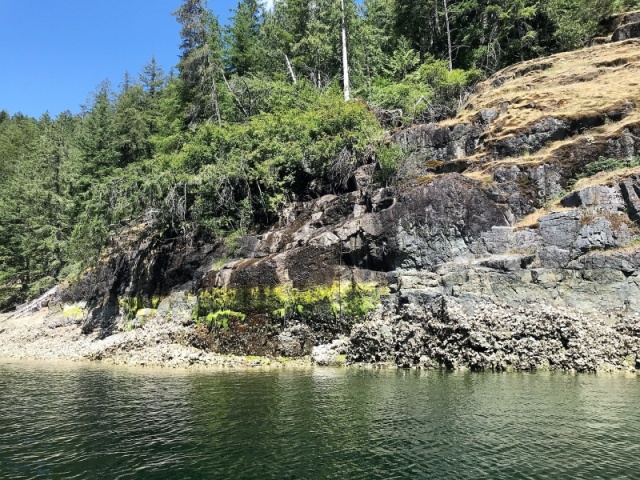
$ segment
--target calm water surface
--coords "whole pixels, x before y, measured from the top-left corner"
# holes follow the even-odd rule
[[[250,479],[369,479],[416,478],[489,479],[606,479],[640,478],[640,379],[630,376],[543,374],[463,374],[335,369],[206,372],[202,373],[110,368],[90,365],[52,365],[0,362],[0,479],[54,478],[183,479],[245,478]]]

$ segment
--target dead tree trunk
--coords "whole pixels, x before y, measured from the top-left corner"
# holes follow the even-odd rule
[[[344,0],[341,0],[342,19],[341,23],[342,37],[342,54],[343,72],[344,98],[346,102],[350,101],[350,90],[349,71],[348,60],[347,41],[346,22],[346,18],[345,5]]]
[[[452,45],[450,27],[449,16],[448,9],[447,0],[443,0],[444,6],[445,20],[447,36],[448,46],[448,51],[449,71],[453,70],[452,57]]]

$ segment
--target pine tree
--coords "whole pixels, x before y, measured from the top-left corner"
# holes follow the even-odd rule
[[[38,128],[35,120],[19,115],[15,115],[11,118],[5,119],[0,125],[0,192],[0,309],[4,309],[7,305],[26,299],[31,281],[30,259],[27,248],[30,235],[24,223],[28,210],[26,191],[31,190],[27,184],[35,178],[32,166],[38,143]]]
[[[112,94],[109,82],[103,82],[93,96],[91,105],[85,109],[79,143],[83,160],[82,171],[85,183],[87,187],[96,176],[101,177],[109,175],[113,169],[119,167],[121,162],[114,125],[115,110],[111,100]]]
[[[163,69],[157,62],[154,55],[149,62],[144,66],[142,71],[139,75],[139,79],[145,91],[151,98],[157,98],[160,92],[166,84],[166,80]]]
[[[363,61],[363,74],[367,81],[367,88],[371,88],[372,79],[383,74],[389,58],[395,49],[397,41],[394,26],[394,0],[363,0],[363,22],[359,35],[355,37],[360,39]]]
[[[6,165],[6,160],[11,160],[12,167],[2,179],[0,193],[0,309],[7,302],[23,301],[42,293],[56,283],[66,260],[65,252],[72,225],[72,212],[71,187],[74,182],[74,173],[77,162],[76,150],[73,146],[76,122],[70,114],[64,112],[54,122],[48,114],[43,115],[39,121],[15,116],[0,127],[0,164]]]
[[[220,67],[216,63],[211,46],[212,37],[211,33],[212,29],[219,30],[217,22],[211,15],[206,6],[206,0],[185,0],[181,7],[173,13],[181,25],[181,34],[182,42],[180,46],[182,52],[178,67],[182,84],[182,91],[183,101],[188,107],[186,122],[192,126],[203,120],[215,118],[220,125],[222,121],[216,75]]]
[[[160,110],[160,96],[167,83],[167,79],[161,67],[157,63],[155,57],[152,57],[151,61],[143,67],[142,71],[139,75],[139,80],[144,91],[144,97],[143,116],[150,135],[158,134],[160,127],[162,114]]]
[[[242,76],[250,72],[261,71],[264,58],[262,43],[263,7],[257,0],[240,0],[230,20],[230,24],[225,31],[225,39],[228,46],[227,56],[230,70]]]
[[[145,115],[148,106],[142,85],[132,83],[129,78],[125,77],[122,90],[115,103],[113,115],[113,135],[119,155],[119,165],[123,166],[146,158],[150,158],[152,154],[150,139],[151,132],[148,119]]]
[[[436,8],[437,2],[421,0],[396,0],[395,14],[396,22],[396,30],[398,37],[402,36],[409,40],[412,48],[418,51],[422,62],[430,53],[434,51],[439,30],[437,22]]]
[[[613,13],[616,1],[612,0],[549,0],[544,3],[543,10],[549,17],[555,27],[554,37],[558,43],[558,50],[566,50],[578,48],[586,44],[598,29],[599,22]]]
[[[341,31],[341,5],[339,1],[333,0],[318,0],[314,2],[309,2],[305,0],[282,0],[274,4],[274,17],[277,21],[283,45],[281,47],[294,72],[300,72],[299,77],[304,75],[318,88],[323,88],[342,72]]]

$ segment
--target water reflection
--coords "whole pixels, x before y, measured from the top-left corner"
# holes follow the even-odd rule
[[[640,464],[640,419],[634,412],[640,398],[640,386],[636,377],[550,374],[457,374],[433,372],[326,369],[190,373],[106,368],[89,365],[52,365],[13,363],[0,365],[0,478],[351,478],[591,478],[635,478]]]

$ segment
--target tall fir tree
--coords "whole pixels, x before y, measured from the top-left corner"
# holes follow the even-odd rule
[[[174,14],[181,25],[181,55],[178,67],[182,84],[182,100],[187,107],[186,120],[189,125],[193,126],[204,120],[215,119],[221,125],[222,119],[220,105],[219,90],[216,80],[220,67],[211,46],[212,30],[219,30],[217,22],[207,8],[206,0],[185,0]],[[219,35],[219,31],[214,31],[214,35]]]
[[[144,92],[143,105],[142,113],[150,135],[154,135],[159,132],[162,121],[161,117],[160,104],[161,95],[167,83],[167,79],[162,68],[157,62],[154,56],[143,68],[139,76],[139,80]]]
[[[79,143],[82,151],[83,163],[83,181],[87,187],[95,176],[102,177],[109,175],[113,169],[122,166],[114,126],[115,109],[112,100],[113,93],[109,83],[105,81],[100,86],[83,114],[83,123]]]
[[[265,56],[264,55],[262,33],[264,18],[263,6],[256,0],[241,0],[234,11],[229,24],[225,30],[225,40],[228,46],[227,56],[229,70],[242,76],[252,72],[262,71]]]
[[[113,127],[113,133],[120,158],[120,165],[123,166],[147,158],[151,158],[152,150],[150,139],[151,132],[146,113],[148,106],[143,86],[137,83],[133,83],[128,75],[126,75],[119,95],[114,104]]]

